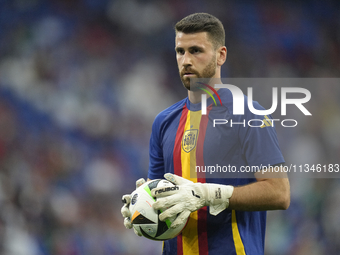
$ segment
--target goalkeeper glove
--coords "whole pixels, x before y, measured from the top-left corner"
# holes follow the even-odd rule
[[[152,195],[155,197],[163,197],[163,199],[159,199],[153,204],[153,208],[157,210],[164,210],[159,216],[160,220],[164,221],[164,220],[172,217],[178,215],[175,221],[172,223],[171,228],[175,228],[187,220],[191,212],[193,212],[205,206],[209,206],[209,210],[210,214],[215,215],[229,207],[229,199],[232,195],[234,188],[233,186],[227,185],[208,183],[194,183],[182,177],[169,173],[163,175],[167,180],[175,184],[180,189],[176,189],[167,191],[162,188],[157,188],[152,190]]]
[[[122,201],[124,204],[122,208],[121,209],[121,213],[124,218],[124,225],[127,229],[131,229],[132,227],[131,218],[131,214],[129,208],[130,203],[131,199],[131,195],[129,194],[125,195],[123,195],[122,200]],[[145,179],[143,178],[141,178],[136,181],[136,189],[140,186],[145,183]],[[141,236],[141,234],[139,234],[134,228],[134,233],[139,236]]]

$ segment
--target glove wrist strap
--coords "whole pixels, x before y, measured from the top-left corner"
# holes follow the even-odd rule
[[[203,186],[205,190],[206,196],[205,195],[206,201],[206,205],[209,206],[209,213],[215,216],[216,215],[227,208],[228,208],[229,204],[229,199],[232,195],[234,188],[233,186],[227,185],[216,184],[212,184],[205,183]]]

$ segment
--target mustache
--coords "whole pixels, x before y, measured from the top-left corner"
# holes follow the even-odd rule
[[[198,75],[198,72],[190,68],[185,69],[181,70],[180,75],[182,76],[186,74],[187,73],[191,73],[197,75]]]

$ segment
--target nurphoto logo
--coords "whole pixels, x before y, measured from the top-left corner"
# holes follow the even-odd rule
[[[213,119],[213,126],[222,125],[229,123],[231,126],[236,124],[246,126],[247,123],[249,127],[263,127],[270,126],[274,127],[274,121],[280,121],[283,127],[295,127],[299,123],[294,119],[269,119],[268,116],[276,111],[278,104],[278,87],[272,87],[272,104],[270,108],[262,110],[256,109],[253,104],[253,87],[247,87],[247,104],[250,112],[256,115],[263,116],[261,119],[251,119],[246,122],[245,118],[242,122],[232,122],[232,120],[222,119]],[[287,105],[294,105],[306,116],[310,116],[312,115],[303,104],[307,103],[311,99],[311,95],[310,91],[304,88],[296,87],[281,87],[281,96],[280,100],[281,106],[281,116],[287,116]],[[215,84],[214,88],[206,83],[198,82],[213,91],[216,96],[219,100],[222,106],[222,101],[215,88],[224,88],[229,89],[232,94],[233,100],[233,115],[244,115],[245,98],[241,89],[235,85],[229,84]],[[207,115],[207,94],[201,94],[201,115]],[[202,90],[206,92],[213,100],[216,106],[218,106],[212,94],[207,89],[199,87]],[[287,95],[292,93],[302,95],[302,98],[288,98]],[[295,123],[292,125],[288,125],[289,122]]]

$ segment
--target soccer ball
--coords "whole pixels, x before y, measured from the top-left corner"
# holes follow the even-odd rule
[[[174,229],[170,229],[171,223],[175,220],[177,216],[170,218],[163,222],[159,220],[159,215],[162,211],[153,209],[152,206],[156,199],[163,199],[161,198],[155,198],[151,196],[152,189],[161,187],[168,188],[175,188],[175,185],[170,182],[166,180],[160,179],[148,181],[136,189],[131,195],[131,202],[129,207],[131,214],[131,221],[135,230],[143,236],[152,240],[162,241],[174,238],[181,233],[187,222],[185,222],[181,225]]]

